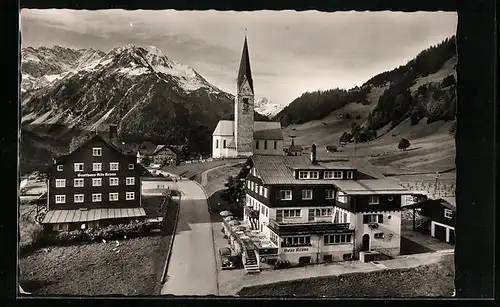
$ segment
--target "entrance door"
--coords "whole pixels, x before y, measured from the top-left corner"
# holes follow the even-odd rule
[[[370,238],[369,234],[365,234],[364,236],[363,234],[362,241],[362,246],[361,251],[369,251],[370,243]]]
[[[435,224],[434,234],[435,238],[436,238],[445,242],[446,242],[446,228],[442,226],[436,225]]]

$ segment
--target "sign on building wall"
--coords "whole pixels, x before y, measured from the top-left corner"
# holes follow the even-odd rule
[[[107,177],[116,176],[116,173],[79,173],[78,172],[77,177]]]
[[[309,250],[309,248],[305,247],[298,247],[296,248],[282,248],[282,252],[286,253],[301,252],[308,252]]]

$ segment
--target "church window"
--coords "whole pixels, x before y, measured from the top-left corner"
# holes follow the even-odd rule
[[[264,140],[264,149],[267,149],[267,140]]]
[[[259,149],[259,142],[260,141],[256,140],[256,149]]]
[[[277,141],[274,141],[274,149],[277,149]]]
[[[218,148],[219,148],[219,140],[216,140],[216,144],[215,147]]]
[[[223,148],[226,148],[226,140],[223,140]]]

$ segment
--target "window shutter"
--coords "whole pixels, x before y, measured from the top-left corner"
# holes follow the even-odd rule
[[[379,214],[378,217],[378,223],[383,223],[383,214]]]

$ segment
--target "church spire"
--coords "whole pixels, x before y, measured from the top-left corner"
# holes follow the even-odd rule
[[[248,49],[247,43],[246,28],[245,31],[245,37],[242,55],[241,59],[237,82],[238,90],[239,90],[244,80],[245,76],[248,81],[252,92],[254,91],[253,86],[253,81],[251,73],[250,63]]]

